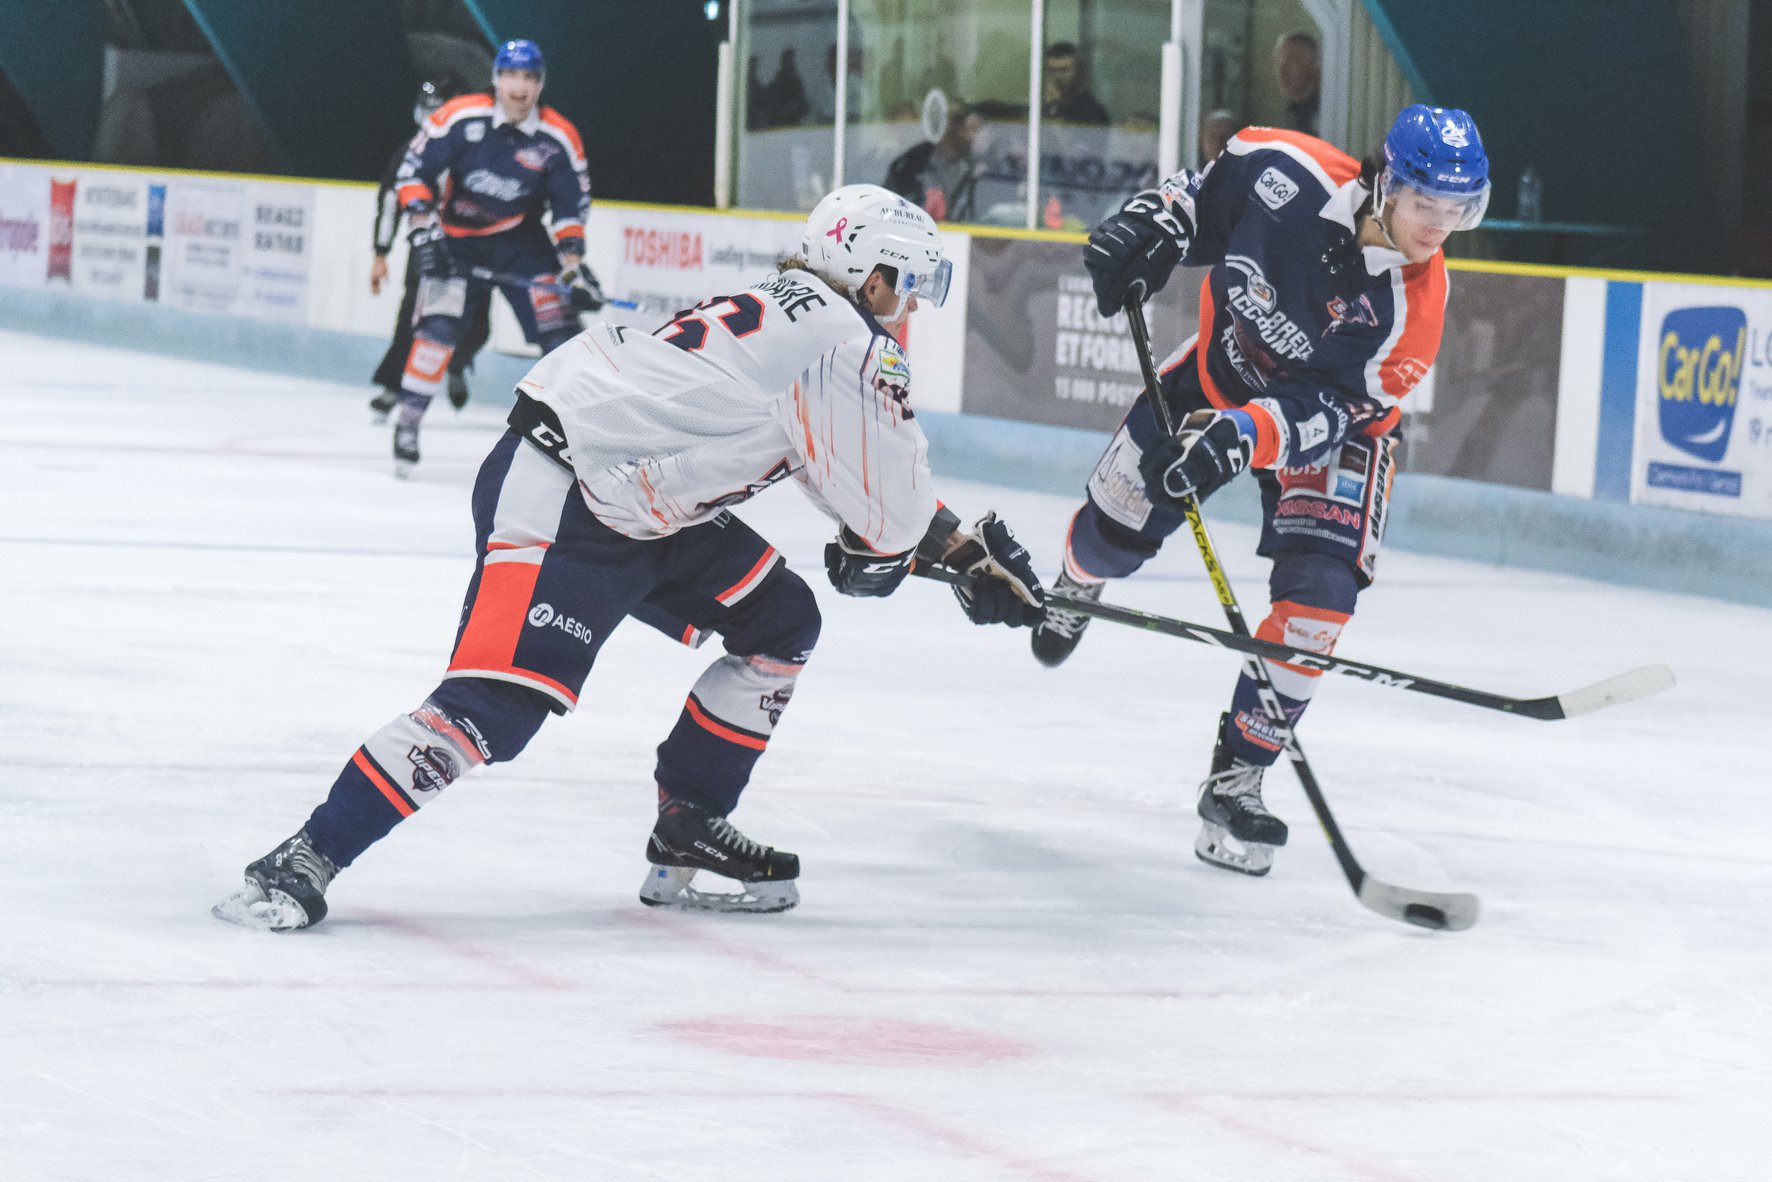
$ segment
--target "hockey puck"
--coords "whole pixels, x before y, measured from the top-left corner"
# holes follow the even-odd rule
[[[1410,924],[1433,930],[1445,930],[1448,926],[1445,912],[1437,907],[1420,903],[1409,903],[1404,910],[1404,917]]]

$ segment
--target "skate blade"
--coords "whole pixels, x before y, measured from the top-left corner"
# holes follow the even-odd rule
[[[273,891],[268,894],[257,882],[249,879],[238,892],[212,907],[212,915],[219,919],[255,930],[270,931],[291,931],[308,926],[308,917],[304,908],[283,891]]]
[[[1209,821],[1203,821],[1195,846],[1196,857],[1210,865],[1257,877],[1266,875],[1272,867],[1275,847],[1267,844],[1240,842],[1223,827]]]
[[[396,460],[394,466],[394,474],[397,479],[408,479],[416,466],[416,461],[404,461]]]
[[[697,870],[685,867],[667,867],[653,864],[638,894],[645,905],[685,911],[766,914],[787,911],[797,905],[799,898],[795,881],[743,883],[721,878],[739,889],[733,892],[702,891],[691,885]]]

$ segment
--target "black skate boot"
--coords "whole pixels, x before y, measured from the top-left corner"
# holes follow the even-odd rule
[[[372,412],[372,422],[377,425],[386,423],[389,415],[399,402],[399,391],[384,389],[370,401],[369,406]]]
[[[397,422],[394,429],[393,442],[393,455],[395,463],[395,475],[402,479],[407,477],[420,460],[419,441],[419,424],[415,422]]]
[[[647,856],[652,865],[639,894],[643,904],[687,910],[764,913],[785,911],[797,905],[798,856],[755,843],[736,829],[729,821],[698,805],[678,799],[667,799],[661,806],[658,819],[647,846]],[[735,881],[742,889],[736,893],[702,892],[690,884],[697,871],[706,871]]]
[[[1223,738],[1228,716],[1222,716],[1210,774],[1202,784],[1197,809],[1203,824],[1195,846],[1197,857],[1210,864],[1256,876],[1265,875],[1271,867],[1275,848],[1285,845],[1289,834],[1286,824],[1267,810],[1259,794],[1265,767],[1236,758]]]
[[[212,908],[212,914],[223,920],[263,930],[287,931],[314,926],[328,914],[323,893],[338,871],[329,858],[314,847],[304,829],[246,868],[244,886],[235,895]]]
[[[454,409],[459,410],[463,408],[469,400],[470,392],[462,372],[452,369],[447,374],[447,393],[448,401]]]
[[[1043,621],[1035,628],[1031,636],[1032,651],[1038,661],[1048,667],[1056,667],[1065,661],[1077,646],[1090,618],[1077,612],[1066,610],[1049,601]],[[1056,593],[1093,602],[1100,600],[1106,582],[1082,583],[1072,578],[1062,569],[1050,591]]]

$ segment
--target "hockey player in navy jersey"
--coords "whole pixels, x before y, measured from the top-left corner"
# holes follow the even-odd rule
[[[792,480],[839,524],[823,558],[831,585],[848,596],[888,596],[920,560],[964,573],[955,594],[973,622],[1028,626],[1040,620],[1044,596],[1029,557],[992,513],[967,532],[935,496],[924,437],[911,409],[911,367],[895,336],[921,300],[942,304],[951,275],[934,223],[921,209],[875,185],[852,185],[827,196],[807,219],[800,255],[745,291],[711,296],[649,333],[600,323],[541,360],[521,383],[509,430],[484,462],[472,497],[478,554],[447,672],[418,708],[393,720],[359,746],[300,831],[247,869],[241,891],[214,909],[220,918],[273,931],[307,927],[324,917],[332,877],[467,770],[516,757],[550,713],[570,712],[610,630],[630,616],[693,648],[717,636],[725,649],[693,686],[655,765],[659,805],[641,897],[649,905],[719,911],[783,911],[797,902],[798,857],[752,842],[727,820],[782,717],[821,628],[815,597],[770,544],[726,510],[779,481]],[[737,891],[706,891],[693,884],[699,871],[735,882]]]
[[[487,282],[468,275],[475,267],[529,281],[499,284],[529,340],[548,353],[581,330],[577,313],[601,307],[601,296],[582,262],[591,188],[582,141],[572,122],[539,102],[546,69],[540,49],[530,40],[512,40],[501,46],[494,60],[493,94],[471,93],[444,104],[423,123],[399,170],[396,194],[412,223],[409,239],[420,284],[412,345],[404,367],[393,445],[397,475],[407,475],[419,459],[419,424],[432,399],[443,389],[451,356],[461,337],[463,312],[473,300],[486,298]],[[540,218],[551,215],[552,241]]]
[[[1327,655],[1372,579],[1387,514],[1400,403],[1436,360],[1447,293],[1441,246],[1450,232],[1479,224],[1489,196],[1488,164],[1475,124],[1464,111],[1415,105],[1397,117],[1380,152],[1361,163],[1311,135],[1265,128],[1245,128],[1201,174],[1185,171],[1133,199],[1094,231],[1084,252],[1102,316],[1119,315],[1130,295],[1145,298],[1162,289],[1177,263],[1205,268],[1198,330],[1160,365],[1160,392],[1182,429],[1168,438],[1144,395],[1135,402],[1088,482],[1086,501],[1072,519],[1056,591],[1097,600],[1107,580],[1132,575],[1184,521],[1184,497],[1205,498],[1246,469],[1256,471],[1264,513],[1258,553],[1271,559],[1270,611],[1256,635]],[[1197,804],[1203,824],[1195,852],[1209,863],[1258,875],[1268,870],[1288,830],[1261,802],[1261,777],[1283,751],[1283,735],[1259,704],[1255,680],[1245,673],[1237,682]],[[1066,660],[1080,640],[1087,618],[1053,607],[1031,637],[1034,655],[1049,667]],[[1271,676],[1291,725],[1302,717],[1320,673],[1270,663]]]

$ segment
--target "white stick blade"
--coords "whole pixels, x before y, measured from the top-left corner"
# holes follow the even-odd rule
[[[1434,892],[1402,888],[1367,877],[1358,892],[1359,901],[1370,909],[1389,918],[1432,930],[1462,931],[1474,925],[1480,914],[1480,900],[1475,894]]]
[[[1572,717],[1652,695],[1673,688],[1676,682],[1673,670],[1666,665],[1650,665],[1631,670],[1558,696],[1565,717]]]

